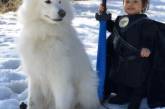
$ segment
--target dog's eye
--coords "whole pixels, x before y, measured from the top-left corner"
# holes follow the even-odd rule
[[[61,4],[61,0],[59,0],[59,4]]]
[[[46,0],[45,3],[50,4],[51,4],[51,0]]]

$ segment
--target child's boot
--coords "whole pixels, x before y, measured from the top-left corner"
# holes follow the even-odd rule
[[[109,103],[114,104],[120,104],[120,105],[128,103],[129,101],[128,97],[121,96],[119,95],[115,95],[117,96],[110,97],[108,101]]]
[[[118,87],[119,91],[118,89],[118,94],[115,96],[110,97],[108,101],[109,103],[114,104],[120,104],[121,105],[129,102],[129,98],[128,94],[129,92],[127,87],[120,85],[122,86]]]
[[[129,105],[128,104],[128,109],[139,109],[140,108],[141,100],[134,100],[136,101],[131,101]]]

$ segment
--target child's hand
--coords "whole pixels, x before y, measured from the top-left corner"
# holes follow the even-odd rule
[[[99,8],[99,12],[102,13],[106,11],[106,7],[102,4],[100,4]]]
[[[149,49],[147,48],[142,48],[140,52],[140,56],[144,58],[145,58],[149,57],[151,53]]]

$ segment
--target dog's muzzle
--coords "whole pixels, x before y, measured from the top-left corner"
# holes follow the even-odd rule
[[[61,8],[58,12],[59,18],[55,19],[52,20],[56,21],[62,21],[66,14],[66,12],[62,9]]]
[[[47,15],[43,15],[46,17],[49,19],[50,19],[56,22],[58,21],[62,21],[66,14],[66,12],[62,9],[60,9],[57,14],[58,14],[58,17],[56,18],[52,18]]]

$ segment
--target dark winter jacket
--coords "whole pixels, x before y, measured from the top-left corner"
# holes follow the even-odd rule
[[[129,23],[127,27],[125,28],[120,28],[119,25],[119,20],[126,16],[119,16],[116,20],[115,22],[114,22],[110,20],[107,22],[107,30],[108,30],[112,33],[110,37],[108,37],[107,42],[107,56],[105,86],[104,92],[105,98],[112,92],[117,92],[118,91],[116,82],[120,84],[122,84],[135,88],[141,85],[146,81],[147,81],[145,85],[146,91],[147,89],[146,95],[149,107],[151,108],[160,107],[164,107],[165,105],[165,24],[149,19],[144,19],[148,16],[142,14],[141,15],[127,16],[129,19]],[[140,58],[139,54],[141,54],[137,51],[131,50],[126,47],[122,45],[119,44],[122,42],[116,43],[115,43],[116,48],[115,49],[113,41],[115,36],[113,30],[115,26],[122,38],[140,50],[142,47],[148,48],[152,51],[151,56],[148,58]],[[134,22],[141,18],[145,18],[132,26],[129,26]],[[132,56],[132,54],[134,58],[127,58]]]
[[[139,22],[132,25],[132,23],[133,23],[142,18],[146,18],[147,16],[143,14],[139,14],[135,15],[126,15],[117,17],[117,18],[114,23],[111,19],[107,23],[107,30],[111,32],[112,34],[108,37],[107,42],[107,55],[107,59],[111,61],[107,63],[107,68],[108,66],[112,67],[107,69],[110,70],[110,78],[117,83],[125,85],[131,87],[135,87],[133,88],[139,87],[144,84],[148,76],[148,74],[152,66],[152,61],[151,63],[152,58],[152,54],[154,46],[154,39],[157,33],[156,32],[156,28],[152,21],[147,19],[139,21]],[[137,50],[133,50],[133,49],[127,46],[126,46],[120,41],[114,42],[116,34],[114,34],[114,28],[116,28],[121,37],[127,42],[134,47],[138,49]],[[150,57],[146,58],[144,58],[140,57],[140,50],[143,48],[148,48],[151,52],[151,53]],[[127,17],[129,20],[128,25],[124,27],[120,27],[119,23],[122,18]]]
[[[153,59],[153,69],[149,78],[147,86],[147,98],[148,103],[151,108],[160,107],[165,107],[165,24],[160,22],[154,21],[152,21],[156,24],[158,31],[158,33],[156,37],[155,43],[155,47]]]

